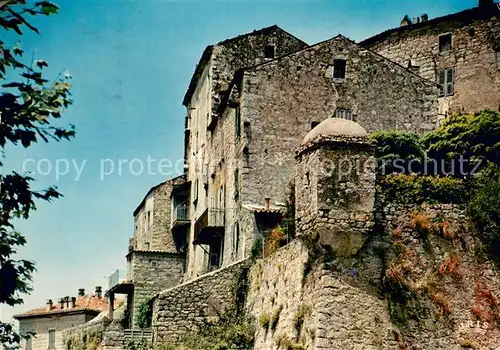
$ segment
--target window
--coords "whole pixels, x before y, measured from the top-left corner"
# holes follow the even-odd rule
[[[233,234],[232,245],[233,253],[235,257],[238,257],[239,245],[240,235],[239,224],[240,223],[236,222],[233,227]]]
[[[152,221],[151,218],[152,220],[151,215],[151,211],[148,211],[147,214],[147,224],[148,230],[151,226]]]
[[[347,120],[353,120],[352,111],[353,110],[347,109],[338,108],[335,113],[335,117]]]
[[[48,348],[51,349],[55,349],[55,329],[50,329],[49,332],[49,344]]]
[[[319,122],[314,121],[312,122],[311,123],[311,130],[315,128],[319,123]]]
[[[235,201],[238,198],[239,194],[239,187],[240,189],[239,182],[239,169],[236,169],[234,173],[234,189],[235,193],[234,195]]]
[[[196,203],[198,199],[198,193],[199,181],[197,178],[193,184],[193,203]]]
[[[275,56],[275,46],[273,45],[266,45],[264,49],[264,54],[265,58],[269,59],[273,59]]]
[[[345,78],[346,70],[346,60],[342,59],[335,59],[334,62],[334,67],[333,78],[339,79],[343,79]]]
[[[30,335],[30,338],[26,339],[25,346],[25,350],[32,350],[32,339]]]
[[[439,37],[439,52],[441,53],[446,52],[451,50],[452,44],[452,38],[451,34],[446,34]]]
[[[454,91],[454,73],[453,69],[448,69],[438,70],[438,83],[440,86],[440,91],[439,95],[440,97],[453,95]]]
[[[235,131],[236,139],[239,139],[241,135],[241,115],[239,103],[235,108]]]

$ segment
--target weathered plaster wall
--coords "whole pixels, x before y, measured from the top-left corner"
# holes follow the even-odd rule
[[[246,72],[242,84],[243,91],[240,100],[242,111],[242,120],[247,134],[248,172],[243,174],[243,202],[261,202],[264,194],[277,202],[284,202],[288,185],[294,174],[294,153],[304,137],[311,129],[311,122],[320,122],[334,115],[337,108],[351,109],[355,120],[369,132],[384,129],[395,129],[422,132],[433,129],[437,124],[437,88],[433,82],[426,81],[384,58],[360,47],[342,36],[313,46],[283,58],[257,67]],[[342,81],[333,79],[333,61],[337,58],[347,59],[346,78]]]
[[[234,264],[207,274],[203,276],[170,289],[164,290],[155,297],[153,308],[152,328],[154,342],[160,342],[175,339],[187,331],[195,331],[208,322],[216,321],[219,315],[237,311],[238,305],[243,302],[241,298],[244,287],[247,265],[248,261],[241,261]]]
[[[455,68],[455,92],[452,96],[440,98],[440,113],[462,109],[469,112],[474,112],[487,108],[498,110],[500,102],[500,15],[496,6],[492,4],[482,10],[465,11],[463,15],[452,15],[440,21],[426,24],[410,25],[383,36],[368,39],[361,44],[406,67],[411,63],[422,77],[432,80],[437,82],[437,70],[445,68]],[[439,37],[443,34],[452,34],[452,50],[443,53],[439,53]]]
[[[66,315],[62,316],[59,315],[55,317],[49,315],[45,317],[30,318],[24,319],[19,321],[19,330],[20,334],[25,334],[28,332],[35,332],[36,336],[31,339],[32,349],[49,349],[49,330],[54,329],[55,331],[55,349],[60,350],[65,349],[63,338],[63,330],[72,327],[83,324],[94,317],[87,315],[81,313],[81,314]],[[25,349],[25,342],[22,342],[21,349]]]
[[[178,285],[181,281],[184,273],[185,257],[182,255],[158,252],[148,252],[134,251],[128,254],[132,268],[132,274],[131,278],[134,285],[134,296],[131,311],[131,315],[134,326],[136,323],[136,314],[143,302],[150,299],[156,294],[162,290]]]

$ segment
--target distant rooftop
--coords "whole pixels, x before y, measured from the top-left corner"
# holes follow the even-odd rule
[[[93,295],[85,295],[76,297],[74,308],[70,297],[68,303],[64,302],[62,308],[60,302],[47,303],[45,307],[34,309],[21,314],[14,315],[14,319],[19,319],[49,315],[81,312],[97,314],[108,309],[107,299],[101,296],[95,294]]]

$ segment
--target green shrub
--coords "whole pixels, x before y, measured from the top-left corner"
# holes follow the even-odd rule
[[[390,174],[392,175],[381,176],[378,182],[378,188],[387,200],[397,202],[403,204],[420,204],[424,202],[431,203],[465,203],[468,195],[467,186],[463,180],[449,177],[443,177],[423,176],[399,174]]]
[[[375,158],[377,158],[379,171],[381,168],[383,163],[387,163],[385,170],[385,174],[390,173],[394,170],[392,167],[393,161],[397,159],[402,159],[407,160],[416,159],[423,160],[425,157],[425,151],[418,135],[399,131],[378,131],[371,134],[371,139],[376,142]]]
[[[251,259],[255,260],[261,257],[262,255],[263,238],[261,237],[254,239],[253,245],[251,251]]]
[[[271,317],[270,322],[270,328],[274,331],[277,327],[279,320],[280,315],[283,308],[284,307],[280,305],[279,308],[274,311]]]
[[[496,165],[489,163],[474,179],[472,183],[471,197],[468,203],[468,213],[478,230],[486,252],[495,262],[500,263],[500,168]]]
[[[445,119],[437,130],[426,134],[422,139],[422,142],[426,148],[428,156],[434,159],[450,159],[462,156],[466,159],[479,159],[488,161],[499,164],[500,162],[500,112],[485,110],[475,114],[454,114]]]
[[[149,302],[149,300],[144,300],[140,305],[136,317],[136,321],[137,325],[141,328],[146,328],[150,326],[151,325],[152,311]]]
[[[267,330],[269,326],[271,320],[270,316],[266,313],[264,313],[260,315],[259,319],[259,323],[261,326],[263,328]]]
[[[191,332],[182,337],[178,342],[167,342],[159,345],[156,350],[177,350],[181,349],[186,350],[222,350],[245,349],[253,349],[255,328],[250,320],[246,320],[227,318],[216,324],[203,326],[198,333]]]

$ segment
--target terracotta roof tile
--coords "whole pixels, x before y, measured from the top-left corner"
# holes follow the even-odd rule
[[[78,296],[76,299],[75,308],[67,308],[61,309],[60,304],[56,302],[53,305],[52,309],[48,311],[48,306],[31,310],[26,312],[22,314],[15,315],[12,317],[17,318],[32,317],[40,315],[53,314],[59,314],[68,312],[82,311],[101,312],[107,310],[108,306],[107,298],[99,297],[95,295],[87,295],[83,296]],[[70,303],[71,306],[71,300]]]

